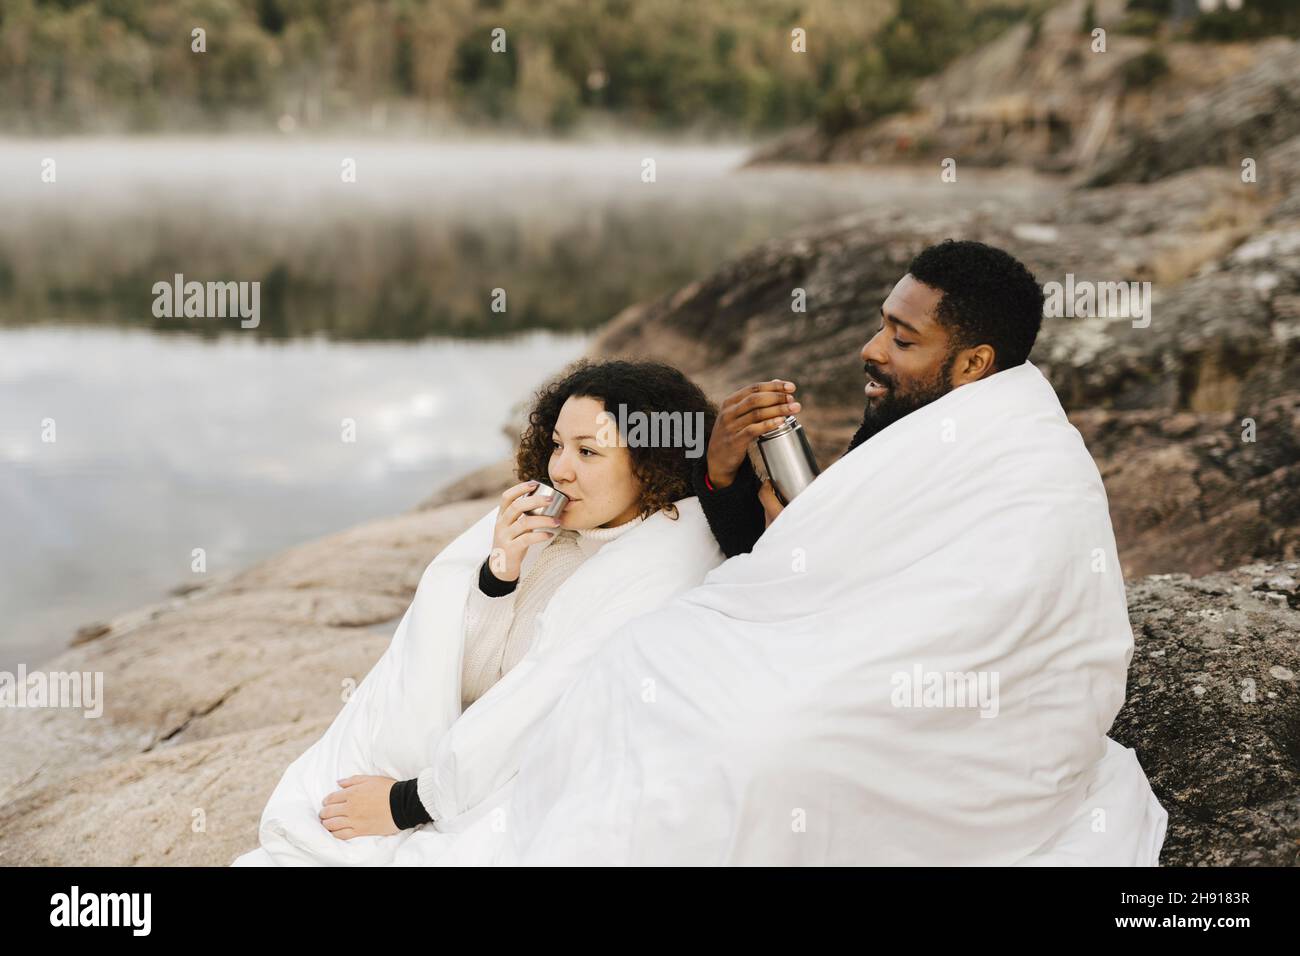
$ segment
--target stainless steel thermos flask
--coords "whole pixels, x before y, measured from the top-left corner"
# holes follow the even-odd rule
[[[787,505],[821,473],[809,442],[802,427],[794,416],[787,416],[783,424],[761,436],[757,440],[757,446],[777,496],[783,505]]]

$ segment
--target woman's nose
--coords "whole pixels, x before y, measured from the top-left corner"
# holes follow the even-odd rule
[[[552,458],[549,470],[553,484],[574,481],[576,477],[568,451]]]

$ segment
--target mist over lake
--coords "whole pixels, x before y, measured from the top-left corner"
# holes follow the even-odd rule
[[[918,211],[943,209],[957,198],[935,176],[920,170],[874,171],[769,167],[740,170],[746,146],[685,146],[651,142],[554,142],[530,140],[403,142],[161,138],[0,142],[0,321],[10,325],[42,321],[93,321],[212,335],[238,324],[153,317],[153,285],[182,273],[188,281],[260,281],[262,319],[259,338],[319,334],[348,339],[412,339],[431,334],[496,335],[524,329],[591,329],[627,305],[687,283],[731,255],[801,224],[819,222],[907,195]],[[986,201],[1031,190],[1021,178],[990,173]],[[506,312],[489,310],[493,289],[507,292]],[[54,183],[41,181],[45,162],[53,161]],[[647,161],[653,162],[654,182],[643,181]]]

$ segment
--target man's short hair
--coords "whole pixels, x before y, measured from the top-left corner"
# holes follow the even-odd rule
[[[995,368],[1004,370],[1020,365],[1027,360],[1041,325],[1044,305],[1043,291],[1033,275],[1023,264],[1005,251],[976,241],[949,239],[925,249],[914,258],[907,271],[918,281],[943,293],[936,310],[936,318],[949,332],[954,349],[962,349],[988,343],[995,351]]]

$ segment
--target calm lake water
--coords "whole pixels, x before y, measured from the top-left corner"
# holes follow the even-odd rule
[[[36,662],[65,645],[78,626],[161,598],[173,587],[196,579],[190,568],[192,548],[204,547],[209,574],[241,568],[278,550],[364,520],[408,510],[445,482],[511,453],[502,427],[514,403],[584,349],[584,336],[535,333],[506,342],[332,343],[316,339],[268,343],[232,336],[212,341],[123,329],[35,327],[0,331],[0,511],[4,516],[4,544],[0,551],[0,600],[4,622],[0,669]],[[343,441],[342,420],[355,420],[355,442]],[[53,420],[55,442],[45,442],[45,420]]]
[[[754,244],[797,227],[901,200],[920,213],[964,203],[1024,201],[1039,187],[1023,174],[984,174],[978,188],[954,192],[933,171],[739,170],[748,148],[655,143],[403,142],[200,139],[74,140],[0,142],[0,670],[35,664],[66,646],[77,627],[155,600],[190,580],[190,550],[205,547],[209,572],[239,568],[292,544],[414,506],[438,487],[511,451],[502,429],[511,407],[584,350],[590,331],[628,304],[672,290]],[[198,281],[258,281],[261,289],[260,325],[247,330],[232,318],[159,319],[153,315],[153,286],[177,273]],[[343,418],[357,420],[355,443],[340,440]]]

